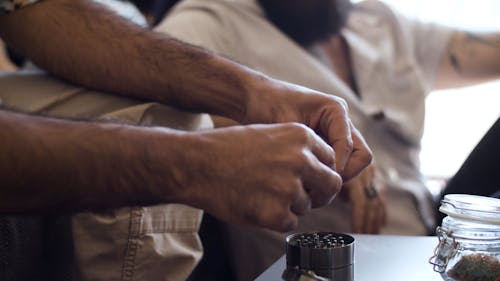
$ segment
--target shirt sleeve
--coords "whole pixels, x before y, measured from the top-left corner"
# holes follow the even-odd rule
[[[219,17],[217,13],[211,10],[198,8],[189,8],[185,9],[181,7],[179,9],[175,9],[154,29],[158,32],[167,34],[179,40],[201,47],[219,54],[231,55],[235,49],[232,38],[236,38],[233,33],[232,29],[228,27],[229,25],[224,17]]]
[[[407,17],[400,17],[400,21],[406,26],[416,62],[421,71],[426,88],[430,90],[434,87],[436,76],[448,46],[451,36],[454,32],[453,28],[435,23],[425,22],[415,19]]]
[[[0,15],[12,12],[25,6],[38,2],[40,0],[0,0]]]

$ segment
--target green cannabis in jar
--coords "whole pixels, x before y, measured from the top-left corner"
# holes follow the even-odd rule
[[[500,262],[494,257],[486,255],[480,254],[473,254],[464,256],[448,271],[448,276],[452,277],[454,280],[461,281],[500,281]]]

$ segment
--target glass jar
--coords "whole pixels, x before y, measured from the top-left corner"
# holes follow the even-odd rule
[[[440,273],[443,279],[447,281],[500,281],[500,199],[471,195],[451,194],[444,197],[439,210],[448,215],[443,220],[441,226],[436,229],[439,242],[434,253],[429,262],[434,265],[434,270]]]

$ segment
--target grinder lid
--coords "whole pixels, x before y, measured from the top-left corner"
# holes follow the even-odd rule
[[[355,239],[351,236],[346,234],[330,232],[313,232],[309,233],[301,233],[289,235],[286,239],[286,260],[288,266],[296,266],[302,269],[311,270],[332,269],[336,269],[352,265],[354,258],[354,245]]]

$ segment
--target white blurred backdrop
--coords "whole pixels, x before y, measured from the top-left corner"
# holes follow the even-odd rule
[[[500,80],[494,82],[473,87],[451,90],[433,92],[426,101],[427,110],[424,136],[422,145],[421,160],[422,172],[431,178],[446,178],[452,176],[458,169],[469,153],[488,129],[497,119],[500,115]],[[468,30],[481,31],[495,31],[500,32],[500,0],[382,0],[403,13],[420,20],[436,22]]]

